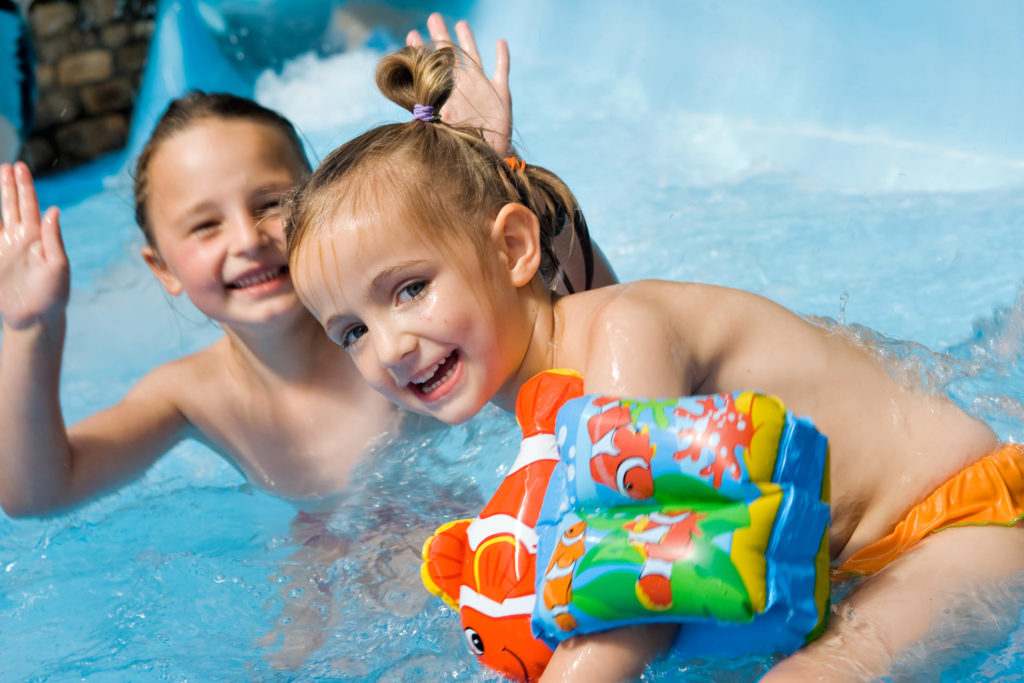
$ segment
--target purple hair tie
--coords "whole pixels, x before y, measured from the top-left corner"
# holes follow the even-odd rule
[[[431,123],[439,121],[439,117],[435,113],[435,107],[428,105],[415,104],[413,110],[413,119],[425,122]]]

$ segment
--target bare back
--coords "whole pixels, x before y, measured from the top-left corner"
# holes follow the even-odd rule
[[[634,394],[680,395],[755,390],[777,395],[794,414],[810,416],[830,440],[833,524],[831,535],[832,558],[839,561],[888,532],[907,509],[960,469],[994,449],[998,441],[990,429],[945,398],[895,380],[871,352],[840,332],[822,328],[763,298],[746,292],[699,284],[644,281],[563,298],[556,306],[557,363],[585,370],[589,391],[615,390],[615,384]]]

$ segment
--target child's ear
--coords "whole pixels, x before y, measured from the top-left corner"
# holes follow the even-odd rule
[[[165,288],[167,292],[174,296],[180,295],[183,290],[182,282],[172,273],[159,253],[155,248],[148,245],[142,248],[141,253],[143,259],[155,276]]]
[[[530,283],[540,266],[541,256],[539,229],[539,222],[536,216],[530,209],[519,203],[508,203],[503,206],[494,220],[492,228],[492,237],[500,253],[505,259],[512,284],[518,288]]]

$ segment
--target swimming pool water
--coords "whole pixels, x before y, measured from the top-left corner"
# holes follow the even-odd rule
[[[1024,160],[1022,9],[998,2],[857,3],[855,9],[809,2],[548,3],[537,1],[504,5],[453,3],[471,22],[488,65],[497,36],[510,42],[518,143],[525,157],[560,173],[580,198],[595,236],[624,280],[650,276],[717,283],[762,293],[799,312],[876,329],[886,354],[923,369],[967,409],[989,420],[1003,439],[1024,440]],[[518,440],[512,419],[491,408],[468,425],[395,444],[368,459],[329,525],[346,551],[324,559],[302,554],[291,506],[253,489],[229,466],[197,444],[183,444],[132,486],[66,515],[41,521],[0,521],[0,680],[488,680],[465,649],[454,615],[420,588],[418,546],[437,523],[477,511],[515,455]],[[43,195],[60,203],[74,278],[62,396],[69,422],[116,400],[151,366],[208,344],[220,331],[185,303],[168,300],[139,259],[128,178],[115,162],[43,183]],[[341,55],[303,54],[255,82],[256,97],[296,120],[317,156],[375,123],[406,117],[377,95],[370,76],[380,52],[353,48]],[[895,679],[1012,680],[1024,675],[1024,632],[1019,608],[996,640],[970,639],[941,660],[910,663]],[[648,674],[652,680],[752,680],[767,663],[663,661]],[[275,630],[297,634],[317,647],[295,670],[280,670],[282,641],[265,644]],[[953,624],[954,640],[981,629],[967,621]],[[407,1],[397,7],[421,18],[427,9]],[[402,35],[399,27],[385,22],[376,35]]]

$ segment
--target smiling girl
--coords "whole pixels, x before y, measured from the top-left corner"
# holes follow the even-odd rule
[[[332,340],[347,351],[367,381],[401,406],[454,424],[469,419],[490,401],[510,411],[523,384],[542,371],[564,367],[582,374],[585,394],[660,398],[752,390],[776,394],[796,415],[809,415],[830,440],[832,524],[827,543],[834,567],[868,576],[836,606],[839,615],[820,638],[773,669],[768,678],[864,680],[886,674],[898,653],[947,619],[950,609],[971,606],[980,591],[1024,569],[1024,446],[1000,444],[991,430],[943,397],[897,382],[863,346],[747,292],[689,283],[643,281],[564,296],[552,293],[549,279],[558,269],[550,240],[580,215],[570,190],[551,172],[497,155],[474,134],[437,122],[431,113],[444,105],[451,90],[452,53],[409,48],[381,62],[377,82],[388,97],[414,113],[414,121],[375,128],[333,152],[295,194],[289,228],[289,256],[297,291]],[[544,677],[553,680],[622,680],[638,676],[647,662],[675,638],[675,628],[666,625],[617,630],[573,638],[558,646]]]
[[[207,348],[152,370],[117,404],[66,428],[58,398],[70,269],[61,242],[57,209],[51,208],[41,217],[31,178],[24,164],[1,166],[2,220],[0,224],[0,316],[3,320],[0,381],[0,504],[9,516],[44,515],[65,509],[133,480],[176,443],[187,438],[198,439],[237,466],[252,483],[308,510],[327,506],[346,486],[351,468],[378,436],[400,428],[401,412],[362,381],[347,354],[329,341],[295,295],[286,260],[281,201],[311,170],[296,131],[286,119],[252,101],[228,95],[193,93],[170,104],[136,163],[135,214],[146,241],[141,256],[170,295],[184,295],[224,330],[224,337]],[[507,46],[499,40],[493,81],[467,60],[460,72],[460,101],[444,114],[457,120],[491,121],[489,138],[505,154],[511,130]],[[456,31],[470,60],[479,61],[472,34],[462,21]],[[435,13],[427,22],[435,40],[451,42],[443,20]],[[583,259],[576,249],[574,280],[582,284]],[[614,280],[598,257],[597,283]],[[409,42],[422,42],[414,31]]]

